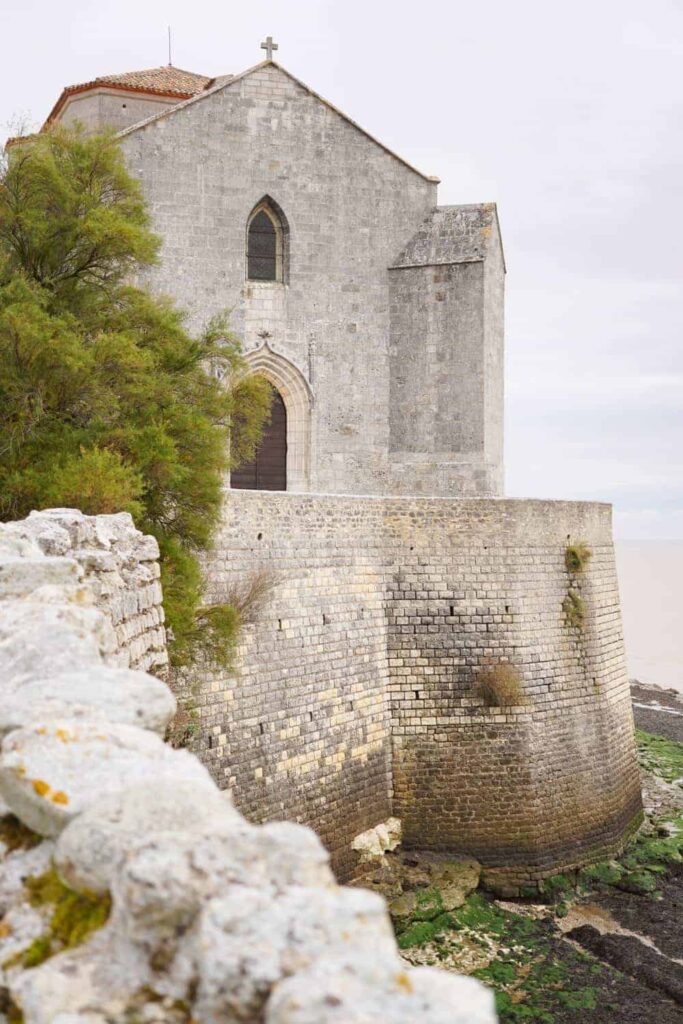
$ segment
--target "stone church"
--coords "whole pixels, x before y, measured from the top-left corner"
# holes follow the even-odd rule
[[[196,329],[227,308],[250,365],[275,387],[272,421],[252,465],[240,467],[227,486],[221,525],[205,564],[208,600],[224,603],[265,575],[273,585],[257,614],[243,626],[236,669],[201,663],[176,680],[178,692],[190,694],[199,724],[198,753],[251,820],[293,819],[313,825],[329,848],[340,876],[355,871],[354,837],[394,816],[402,821],[404,846],[475,856],[484,866],[486,883],[512,895],[559,871],[614,854],[640,819],[641,805],[609,506],[601,503],[503,499],[503,298],[505,269],[495,205],[437,206],[437,181],[408,164],[274,61],[269,39],[266,60],[242,74],[212,79],[171,67],[102,78],[64,90],[47,121],[117,127],[129,168],[141,183],[163,251],[147,282],[189,310]],[[577,572],[568,556],[577,544],[592,557]],[[490,698],[491,679],[512,685]]]
[[[47,121],[120,128],[130,169],[142,182],[155,227],[163,239],[162,264],[152,275],[152,284],[193,312],[197,329],[213,314],[230,309],[233,330],[242,339],[250,364],[268,377],[276,390],[271,424],[255,462],[234,474],[233,487],[325,493],[463,495],[499,495],[503,485],[503,255],[495,205],[437,206],[437,180],[414,168],[270,58],[242,74],[211,79],[171,67],[100,78],[64,90]]]

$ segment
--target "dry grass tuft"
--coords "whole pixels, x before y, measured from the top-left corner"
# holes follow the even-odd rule
[[[489,662],[482,665],[478,671],[474,691],[487,707],[505,707],[521,705],[527,703],[523,692],[521,675],[518,669],[512,664],[508,662]]]
[[[230,606],[236,610],[241,624],[247,624],[255,622],[261,609],[269,595],[280,582],[278,575],[270,569],[265,567],[255,571],[244,579],[234,582],[228,589],[224,596],[224,603]]]

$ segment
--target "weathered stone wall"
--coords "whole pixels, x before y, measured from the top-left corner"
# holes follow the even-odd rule
[[[101,564],[88,582],[88,569],[70,556],[84,547],[117,554],[131,571],[135,550],[148,568],[156,542],[137,533],[128,515],[86,518],[71,510],[59,510],[0,527],[0,988],[3,1014],[27,1024],[51,1024],[55,1021],[155,1020],[170,1024],[240,1020],[263,1024],[381,1024],[388,1019],[398,1024],[496,1024],[492,993],[476,981],[429,968],[409,968],[400,958],[384,901],[375,893],[336,886],[323,845],[309,829],[284,822],[255,827],[244,820],[193,754],[169,748],[161,738],[176,708],[168,686],[155,677],[110,663],[120,649],[109,612],[101,604]],[[45,554],[45,549],[65,546],[64,531],[71,541],[65,554]]]
[[[285,814],[314,826],[332,851],[336,867],[344,874],[353,867],[349,847],[354,836],[393,813],[402,819],[406,844],[472,853],[486,865],[491,879],[513,889],[567,865],[616,849],[641,807],[625,667],[609,505],[564,502],[331,497],[229,491],[222,530],[207,569],[213,599],[224,600],[256,570],[269,570],[278,581],[253,625],[247,625],[235,675],[206,670],[198,681],[202,734],[200,754],[220,783],[231,787],[241,810],[260,821]],[[522,704],[488,709],[474,691],[482,666],[509,660],[521,673]],[[570,579],[564,560],[568,542],[586,541],[594,553],[584,573]],[[571,587],[582,594],[587,614],[582,628],[570,625],[562,605]]]
[[[105,128],[122,129],[153,115],[161,110],[177,105],[178,98],[148,95],[136,95],[130,92],[103,87],[72,95],[67,101],[65,107],[59,117],[59,121],[67,125],[79,124],[89,131],[97,131]]]
[[[73,560],[80,569],[80,576],[86,578],[90,592],[95,595],[97,606],[111,621],[115,635],[114,649],[108,653],[108,661],[122,666],[162,674],[168,664],[159,564],[159,550],[155,539],[136,530],[130,515],[123,513],[90,517],[72,509],[53,509],[32,513],[27,519],[6,525],[6,530],[36,543],[45,555]],[[56,571],[63,572],[62,562],[56,564]]]
[[[156,230],[163,239],[161,263],[150,272],[149,283],[191,312],[191,325],[198,330],[210,316],[231,309],[231,323],[250,362],[280,389],[288,414],[288,490],[355,494],[500,493],[502,482],[502,394],[498,387],[502,358],[503,272],[494,206],[436,212],[436,183],[408,166],[282,69],[269,63],[123,134],[122,143],[131,172],[140,179]],[[273,199],[286,218],[287,272],[283,283],[246,281],[246,225],[251,212],[264,195]],[[421,246],[420,265],[449,263],[417,274],[392,267],[416,232],[442,238],[438,253]],[[423,423],[417,447],[395,433],[407,414]],[[437,271],[458,278],[463,287],[434,288],[445,300],[437,306],[429,284]],[[391,302],[392,279],[399,290],[416,277],[407,302]],[[401,389],[401,366],[412,375],[417,363],[426,372]],[[469,283],[475,271],[465,263],[478,258],[476,283]],[[495,288],[483,286],[485,263],[487,280],[496,277]]]

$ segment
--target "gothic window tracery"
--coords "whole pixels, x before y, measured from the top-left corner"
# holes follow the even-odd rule
[[[282,220],[271,203],[265,200],[258,204],[250,216],[247,228],[247,279],[253,281],[261,281],[280,282],[284,281],[284,248],[285,232]]]

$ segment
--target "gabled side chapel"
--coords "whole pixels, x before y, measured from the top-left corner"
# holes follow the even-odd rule
[[[248,361],[276,387],[272,420],[256,460],[233,475],[232,487],[326,493],[465,496],[501,494],[503,485],[503,256],[495,205],[437,206],[437,180],[416,170],[271,59],[241,74],[211,79],[169,67],[102,78],[64,90],[47,121],[120,128],[129,168],[141,180],[156,230],[163,238],[162,263],[151,272],[151,284],[193,312],[197,329],[213,314],[230,308],[234,332],[242,339]]]

